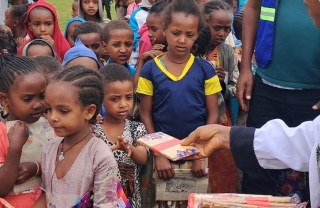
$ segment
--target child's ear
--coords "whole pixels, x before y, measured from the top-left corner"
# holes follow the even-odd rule
[[[29,22],[28,21],[28,26],[29,30],[33,31],[32,30],[31,23]]]
[[[18,20],[14,20],[13,25],[15,28],[17,26],[19,21]]]
[[[97,110],[97,109],[96,105],[92,104],[85,107],[85,119],[89,121],[91,119],[92,119],[95,114]]]

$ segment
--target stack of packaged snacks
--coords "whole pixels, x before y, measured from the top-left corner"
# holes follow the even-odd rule
[[[234,193],[212,194],[195,194],[193,193],[188,195],[188,208],[306,208],[307,202],[301,204],[300,199],[297,195],[290,197],[276,197],[268,195],[258,195],[238,194]]]

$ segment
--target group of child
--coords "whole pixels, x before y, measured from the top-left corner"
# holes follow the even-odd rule
[[[151,5],[141,17],[134,12],[130,18],[140,17],[136,36],[129,24],[135,21],[112,20],[105,25],[98,0],[78,0],[79,15],[68,21],[64,36],[60,31],[57,14],[54,6],[42,0],[28,6],[23,20],[14,18],[15,7],[8,8],[9,23],[12,33],[5,29],[0,30],[4,43],[0,45],[0,101],[3,109],[0,136],[0,198],[0,207],[7,202],[17,208],[30,207],[70,207],[88,191],[93,190],[94,196],[93,207],[118,207],[117,184],[119,180],[121,186],[132,207],[186,207],[186,202],[154,202],[154,173],[161,179],[169,180],[175,176],[175,169],[184,168],[190,169],[193,176],[199,178],[208,176],[206,169],[208,164],[207,160],[181,161],[173,162],[158,153],[139,145],[136,140],[146,134],[161,131],[182,140],[198,127],[207,124],[219,123],[230,125],[225,99],[235,96],[235,85],[239,74],[237,59],[233,48],[224,42],[232,28],[232,1],[212,0],[204,4],[202,11],[196,1],[191,0],[181,1],[163,1],[142,0],[143,5]],[[209,168],[210,182],[210,192],[236,192],[236,171],[230,152],[225,151],[216,154],[210,160],[216,160]],[[47,122],[51,125],[45,131],[53,131],[58,138],[29,138],[28,126],[40,122]],[[42,178],[35,186],[15,192],[15,186],[23,184],[31,177]],[[42,141],[40,146],[32,151],[24,151],[25,147],[38,140]],[[140,49],[137,64],[130,65],[135,47]],[[19,120],[7,133],[6,122]],[[24,38],[23,43],[17,48],[17,38]],[[226,158],[224,164],[216,163],[220,157]],[[29,158],[23,164],[20,158]]]

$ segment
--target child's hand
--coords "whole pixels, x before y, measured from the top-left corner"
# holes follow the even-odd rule
[[[17,121],[9,130],[8,135],[9,143],[9,147],[11,147],[15,148],[22,149],[23,146],[28,139],[29,137],[29,132],[28,128],[25,123],[26,122],[21,121]]]
[[[151,50],[146,52],[142,54],[141,59],[145,61],[148,60],[150,60],[154,58],[162,53],[162,51],[158,50],[152,50],[154,49]]]
[[[221,67],[217,67],[215,68],[218,78],[223,81],[224,81],[226,73],[225,72],[223,68]]]
[[[35,163],[31,162],[27,162],[25,163],[21,163],[19,164],[18,175],[16,182],[16,184],[21,184],[23,183],[35,175],[37,171],[37,165]]]
[[[54,46],[54,41],[50,35],[45,35],[41,36],[41,38],[49,43],[53,46]]]
[[[154,42],[156,39],[156,37],[152,43],[152,46],[151,50],[157,50],[162,51],[163,50],[165,46],[162,44],[157,44]]]
[[[118,136],[118,142],[115,143],[117,144],[112,147],[112,151],[116,150],[120,150],[124,151],[127,155],[129,158],[131,155],[132,151],[132,147],[128,140],[124,139],[122,138],[124,137]]]
[[[206,170],[206,166],[205,168],[206,161],[202,159],[197,159],[199,160],[194,160],[192,165],[191,168],[192,174],[194,177],[201,178],[207,175]]]
[[[175,173],[169,160],[163,156],[161,155],[155,157],[155,164],[158,176],[160,179],[169,180],[174,177]]]
[[[16,43],[18,48],[23,45],[26,41],[26,39],[22,37],[18,37],[16,40]]]
[[[98,124],[102,124],[104,119],[102,115],[100,114],[98,114],[96,118],[96,123]]]

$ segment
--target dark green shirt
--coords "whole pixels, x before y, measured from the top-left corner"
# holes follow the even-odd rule
[[[275,45],[273,59],[267,68],[264,69],[258,68],[257,73],[264,79],[272,84],[299,89],[320,89],[320,29],[317,29],[312,20],[308,14],[307,9],[302,0],[279,0],[279,3],[276,15],[276,22]]]

